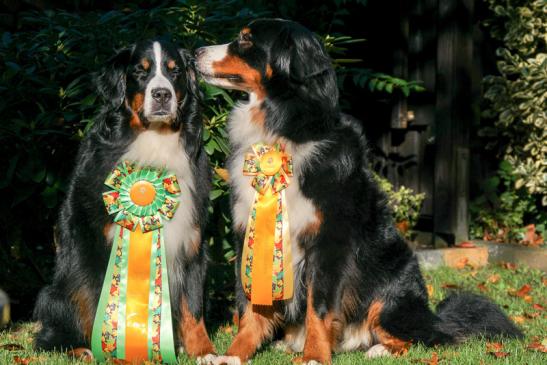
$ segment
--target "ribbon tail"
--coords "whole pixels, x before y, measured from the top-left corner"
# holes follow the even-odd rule
[[[174,342],[173,327],[171,305],[169,279],[168,281],[167,259],[162,229],[155,231],[155,233],[159,248],[160,253],[161,275],[161,313],[160,336],[160,341],[161,355],[163,362],[170,364],[177,363]]]
[[[283,277],[283,295],[282,299],[284,300],[292,298],[294,290],[293,266],[291,249],[290,230],[288,215],[287,202],[284,189],[280,193],[282,216],[282,241],[283,259],[282,263]]]

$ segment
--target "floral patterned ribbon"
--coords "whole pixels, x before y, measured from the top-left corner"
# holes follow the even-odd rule
[[[284,152],[284,146],[278,143],[272,146],[261,143],[252,145],[253,153],[247,154],[244,161],[243,174],[249,176],[253,176],[252,185],[256,190],[254,202],[251,208],[244,241],[241,268],[241,274],[243,289],[253,305],[272,305],[273,300],[283,300],[291,298],[293,294],[293,278],[288,215],[286,204],[285,191],[289,184],[288,176],[292,176],[292,161],[291,156]]]
[[[179,204],[180,189],[176,176],[164,170],[147,167],[140,167],[133,163],[125,161],[117,165],[105,181],[105,185],[113,189],[102,194],[107,213],[114,216],[113,221],[117,224],[110,257],[92,331],[92,350],[96,360],[104,360],[110,358],[122,359],[133,362],[149,360],[157,362],[176,363],[166,259],[162,227],[163,221],[172,218]]]

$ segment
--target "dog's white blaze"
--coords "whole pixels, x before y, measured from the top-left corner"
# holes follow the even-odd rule
[[[151,116],[153,99],[152,96],[152,90],[158,88],[167,88],[171,93],[172,97],[169,103],[169,110],[171,114],[170,118],[174,118],[176,114],[177,106],[174,87],[171,83],[165,76],[162,71],[162,50],[159,42],[154,42],[153,44],[155,71],[155,75],[149,82],[145,90],[144,111],[145,117],[150,121],[154,121],[154,117]]]
[[[168,265],[172,269],[173,260],[179,252],[180,248],[184,247],[188,256],[192,251],[196,240],[200,235],[194,217],[195,208],[193,204],[192,194],[195,188],[194,178],[188,157],[180,139],[180,133],[164,134],[153,129],[141,132],[122,157],[122,160],[134,161],[140,164],[166,168],[176,174],[181,190],[179,207],[171,220],[165,221],[163,228]]]
[[[232,153],[228,165],[232,188],[237,195],[237,199],[234,203],[232,215],[236,226],[246,227],[250,210],[255,197],[255,190],[251,185],[252,177],[242,175],[245,155],[249,152],[251,145],[258,142],[273,143],[277,141],[279,137],[269,134],[264,134],[263,128],[258,124],[252,121],[252,109],[260,105],[255,94],[251,93],[249,103],[239,102],[229,116],[228,130],[232,147]],[[292,155],[294,171],[288,187],[285,191],[287,202],[295,280],[303,280],[302,266],[304,255],[298,240],[300,233],[317,220],[316,209],[312,202],[303,195],[300,189],[299,182],[302,168],[312,161],[321,147],[321,143],[312,143],[298,144],[287,142],[285,151]],[[296,314],[299,308],[299,303],[290,299],[285,304],[290,317],[292,313]]]

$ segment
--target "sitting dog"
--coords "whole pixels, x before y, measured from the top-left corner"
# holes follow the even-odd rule
[[[394,226],[386,197],[374,179],[366,157],[367,147],[360,122],[340,112],[335,71],[321,41],[308,30],[294,22],[277,19],[264,19],[251,22],[232,43],[199,48],[196,52],[197,70],[206,82],[223,88],[240,90],[249,94],[249,100],[238,104],[230,114],[228,126],[232,152],[228,163],[231,185],[233,224],[237,237],[237,266],[236,301],[240,319],[238,333],[225,355],[217,358],[214,363],[240,364],[250,359],[261,344],[280,332],[284,334],[284,346],[292,351],[303,352],[302,362],[330,364],[332,351],[365,350],[368,357],[402,353],[412,341],[429,345],[457,343],[472,335],[504,335],[518,337],[521,333],[496,306],[485,298],[471,294],[448,296],[433,313],[428,306],[428,296],[416,257]],[[293,294],[276,301],[266,288],[266,301],[262,296],[265,288],[247,273],[261,270],[260,265],[270,265],[268,272],[271,276],[271,262],[248,254],[248,250],[260,250],[255,238],[264,223],[258,223],[259,205],[268,200],[268,192],[257,198],[257,189],[273,176],[271,192],[283,191],[288,219],[288,235],[282,244],[290,243],[291,261],[285,266],[283,275],[293,276],[292,286],[282,283]],[[285,165],[282,175],[272,175]],[[261,292],[253,298],[255,288]],[[279,283],[273,282],[274,293]]]
[[[206,246],[202,242],[207,213],[210,174],[207,157],[202,146],[202,123],[196,75],[190,54],[161,39],[141,42],[119,52],[106,65],[97,78],[98,92],[105,101],[94,124],[82,142],[76,160],[76,164],[58,220],[59,236],[55,272],[52,284],[44,288],[38,297],[34,314],[42,326],[35,339],[35,348],[47,350],[67,350],[90,346],[93,324],[112,246],[115,225],[105,209],[102,193],[109,189],[104,185],[105,179],[118,162],[128,160],[144,166],[167,169],[175,174],[180,186],[180,205],[170,220],[164,222],[162,227],[167,260],[173,324],[175,328],[175,344],[182,345],[189,356],[202,357],[215,352],[204,325],[203,312],[206,269]]]

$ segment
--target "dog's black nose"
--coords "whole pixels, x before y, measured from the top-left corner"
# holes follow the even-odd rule
[[[165,88],[156,88],[151,90],[151,94],[154,100],[163,104],[167,102],[171,99],[172,95],[171,91]]]
[[[195,57],[200,57],[205,51],[205,47],[201,47],[195,50]]]

